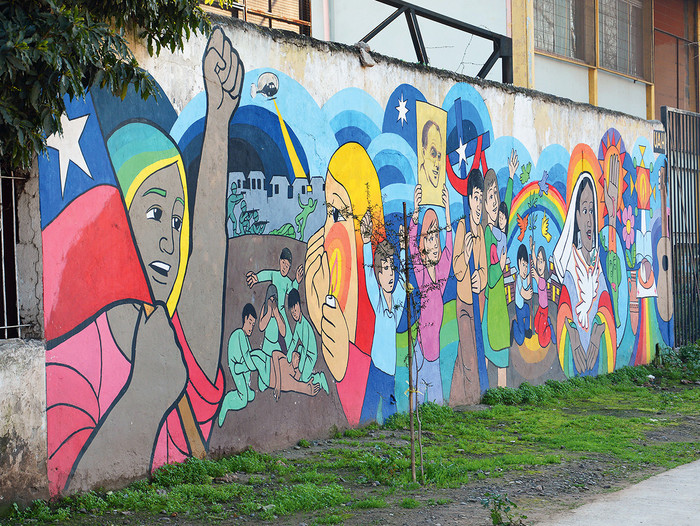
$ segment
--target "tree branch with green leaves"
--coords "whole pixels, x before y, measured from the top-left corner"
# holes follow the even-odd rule
[[[210,23],[198,0],[113,0],[109,1],[85,0],[0,0],[0,162],[7,168],[27,168],[34,154],[44,152],[46,138],[56,132],[62,132],[60,118],[65,109],[64,96],[82,98],[89,88],[95,86],[108,89],[115,95],[124,98],[130,84],[145,99],[156,94],[155,82],[139,65],[129,47],[128,34],[142,40],[151,55],[159,53],[163,48],[173,51],[181,48],[192,33],[207,33]]]

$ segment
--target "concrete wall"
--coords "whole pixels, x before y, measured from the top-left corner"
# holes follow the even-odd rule
[[[589,91],[588,68],[542,55],[535,55],[535,86],[537,90],[568,98],[578,102],[587,102],[589,98]],[[646,117],[646,84],[604,71],[599,71],[598,80],[598,105],[602,108],[613,108],[618,111],[642,118]]]
[[[376,55],[377,66],[363,69],[356,50],[224,20],[210,40],[195,37],[182,53],[151,58],[137,48],[138,57],[160,86],[160,97],[143,102],[132,92],[122,101],[96,90],[84,101],[69,102],[62,140],[54,137],[38,168],[43,260],[45,367],[32,371],[46,375],[47,476],[41,489],[53,495],[99,486],[115,486],[188,456],[220,455],[245,448],[274,449],[305,437],[324,436],[332,426],[354,426],[407,410],[408,315],[401,264],[410,263],[412,342],[418,361],[419,400],[456,405],[476,402],[486,388],[601,373],[651,360],[658,344],[673,344],[672,313],[662,252],[659,171],[666,160],[651,149],[652,134],[661,125],[506,86],[408,65]],[[409,215],[409,244],[403,248],[400,233],[403,202]],[[31,433],[42,434],[43,418],[34,405]],[[497,230],[501,201],[507,221],[504,241]]]
[[[46,426],[45,412],[46,408],[45,385],[45,349],[40,341],[24,341],[15,339],[0,342],[0,417],[0,511],[15,501],[27,502],[37,498],[48,498],[48,490],[46,474],[47,459]]]

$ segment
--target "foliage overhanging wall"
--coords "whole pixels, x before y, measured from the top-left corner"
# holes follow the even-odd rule
[[[215,30],[202,52],[203,90],[177,112],[165,91],[144,103],[131,91],[123,101],[94,89],[85,100],[68,101],[63,137],[50,137],[48,154],[39,159],[45,306],[49,492],[56,494],[137,477],[167,462],[250,447],[274,447],[331,427],[379,421],[408,408],[408,315],[406,289],[410,291],[418,402],[473,404],[488,387],[609,372],[623,366],[650,362],[658,344],[673,345],[667,238],[659,181],[666,159],[653,153],[650,124],[628,126],[648,135],[631,136],[610,126],[595,131],[595,143],[540,144],[531,152],[532,138],[584,135],[578,128],[537,130],[514,102],[512,107],[485,100],[483,88],[422,74],[444,91],[384,80],[381,98],[356,87],[340,85],[321,105],[313,96],[327,88],[329,78],[312,78],[307,89],[287,71],[264,66],[266,57],[238,55],[235,45],[243,30]],[[329,62],[329,73],[341,71],[350,54],[330,58],[312,49],[308,59]],[[595,111],[577,109],[582,129],[603,120]],[[403,236],[402,203],[408,204],[408,232]],[[404,283],[403,265],[410,267],[410,284]],[[509,122],[513,135],[496,134]],[[172,79],[168,83],[189,83],[189,78]]]

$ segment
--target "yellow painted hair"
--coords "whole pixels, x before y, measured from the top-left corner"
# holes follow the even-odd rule
[[[333,154],[328,166],[328,171],[336,181],[344,187],[350,198],[356,234],[361,255],[360,222],[369,209],[372,217],[374,232],[372,242],[374,248],[385,236],[385,227],[381,191],[376,170],[368,154],[360,144],[351,142],[343,145]]]

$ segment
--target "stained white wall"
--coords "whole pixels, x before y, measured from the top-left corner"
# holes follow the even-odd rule
[[[598,98],[599,106],[609,108],[642,118],[646,118],[646,85],[621,76],[609,73],[603,71],[599,71],[598,80]]]
[[[535,69],[535,90],[570,99],[576,102],[589,103],[588,74],[588,68],[541,55],[535,55],[534,65]]]

